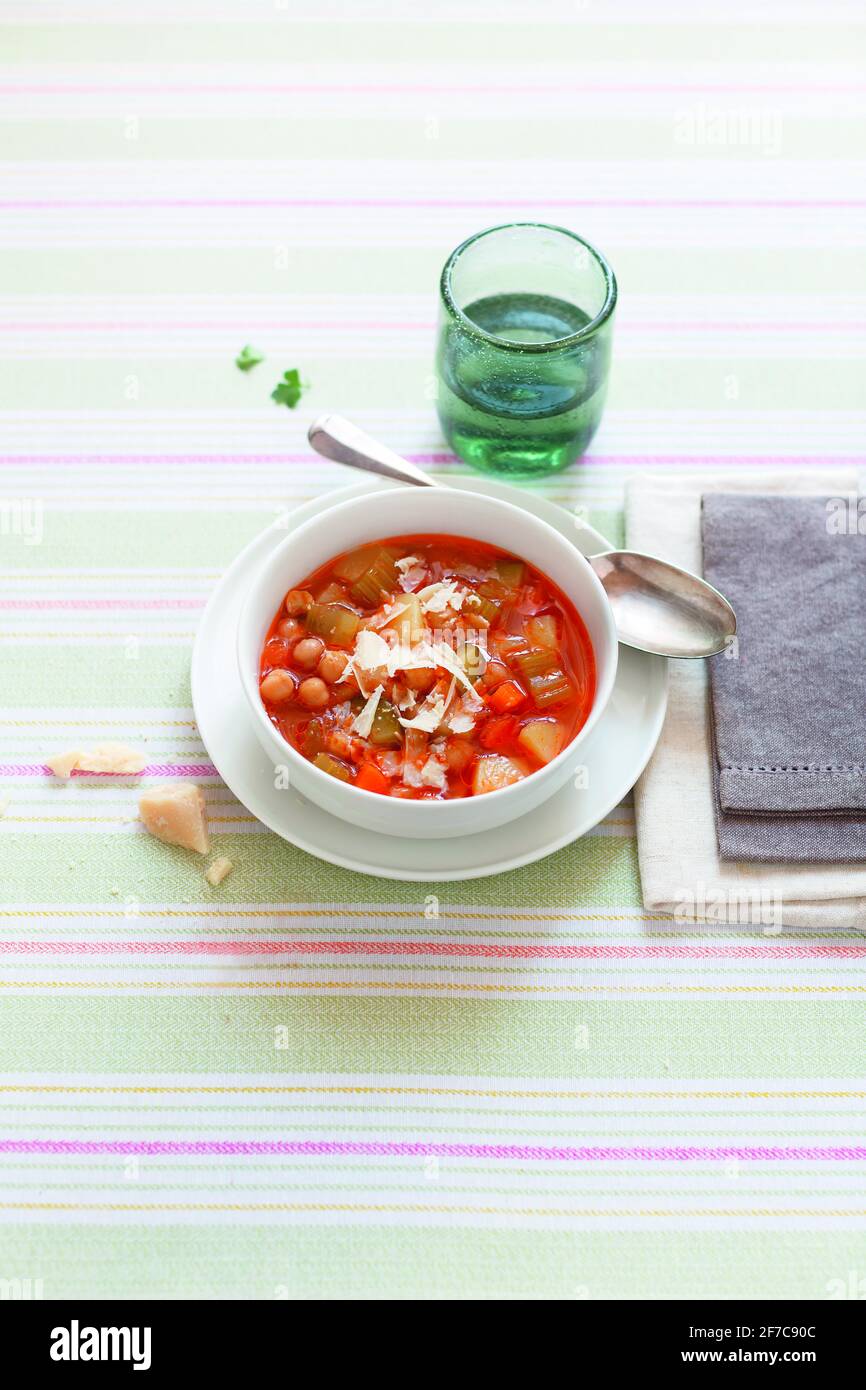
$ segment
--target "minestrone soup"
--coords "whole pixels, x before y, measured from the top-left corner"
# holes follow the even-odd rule
[[[412,799],[448,799],[487,793],[517,782],[552,761],[583,727],[592,706],[596,685],[594,656],[588,633],[576,609],[558,587],[531,565],[488,544],[446,535],[413,535],[376,541],[331,561],[289,591],[268,632],[260,661],[261,697],[271,721],[293,747],[325,773],[367,792]]]

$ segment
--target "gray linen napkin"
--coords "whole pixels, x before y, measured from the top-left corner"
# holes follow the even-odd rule
[[[702,529],[705,577],[729,597],[738,615],[738,639],[732,651],[710,662],[719,852],[721,860],[852,863],[866,858],[866,536],[856,532],[857,499],[706,494],[702,498]]]

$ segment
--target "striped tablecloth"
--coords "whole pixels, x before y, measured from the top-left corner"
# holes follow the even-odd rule
[[[310,458],[303,439],[313,413],[337,408],[418,461],[454,469],[433,419],[431,365],[437,270],[449,249],[474,228],[519,217],[568,223],[604,248],[621,280],[614,374],[606,419],[584,465],[542,486],[618,539],[623,478],[638,468],[862,462],[864,14],[852,3],[641,1],[390,5],[381,0],[165,0],[27,4],[6,0],[0,75],[2,742],[0,849],[0,1291],[3,1295],[334,1296],[864,1296],[863,943],[857,936],[677,928],[641,910],[631,807],[623,805],[582,842],[529,869],[469,884],[438,885],[440,917],[424,916],[429,884],[392,884],[328,868],[267,834],[214,776],[192,720],[188,679],[191,638],[208,592],[233,555],[281,509],[344,483],[340,470]],[[147,748],[146,781],[182,774],[205,785],[217,847],[237,866],[219,890],[205,885],[199,860],[150,841],[136,824],[134,779],[81,777],[62,787],[45,774],[46,754],[111,736]],[[268,400],[281,371],[296,366],[311,385],[294,414]],[[232,362],[247,341],[269,360],[246,376]]]

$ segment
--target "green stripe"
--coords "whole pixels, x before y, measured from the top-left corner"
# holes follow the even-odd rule
[[[160,844],[146,835],[18,834],[4,856],[0,902],[13,903],[35,901],[65,905],[100,902],[117,908],[130,893],[143,904],[173,902],[181,912],[185,903],[214,902],[224,909],[232,903],[383,902],[417,911],[419,923],[424,921],[426,893],[435,892],[443,908],[478,905],[528,909],[545,912],[607,905],[625,911],[640,904],[636,856],[631,838],[587,836],[554,855],[515,872],[462,883],[421,883],[384,881],[325,864],[273,835],[222,833],[214,826],[214,849],[234,861],[234,871],[217,890],[208,888],[203,877],[203,860],[195,854]],[[58,788],[58,815],[63,811],[64,788]],[[112,888],[118,889],[119,901],[109,896]],[[88,813],[99,814],[98,804]],[[428,918],[430,926],[442,925]]]
[[[188,708],[191,703],[189,679],[189,649],[184,646],[153,646],[141,643],[133,660],[128,657],[124,636],[119,634],[116,645],[37,645],[26,643],[16,649],[14,661],[4,660],[0,666],[0,705],[29,706],[34,712],[55,709],[59,704],[87,709],[95,703],[120,708],[156,704],[161,708]],[[178,618],[189,627],[190,614],[171,615],[175,623]],[[56,619],[60,626],[70,623],[68,614],[60,613]],[[46,683],[46,665],[50,665],[51,681]],[[45,616],[40,614],[41,625],[45,627]],[[46,754],[58,749],[45,748]]]
[[[83,284],[92,296],[138,294],[214,294],[224,303],[226,294],[272,294],[277,309],[280,296],[320,290],[330,295],[357,294],[361,285],[367,294],[418,294],[420,286],[432,291],[453,238],[428,227],[429,246],[373,247],[356,245],[347,229],[342,245],[294,245],[286,249],[287,267],[280,270],[279,246],[269,227],[262,235],[254,213],[249,232],[236,231],[237,247],[181,246],[128,246],[34,249],[4,247],[0,263],[0,294],[81,294]],[[819,223],[814,246],[777,247],[769,212],[760,215],[765,232],[764,242],[748,247],[633,246],[619,244],[609,235],[598,241],[614,262],[619,282],[631,294],[708,294],[780,293],[789,296],[793,284],[799,293],[839,294],[842,284],[852,293],[866,292],[866,261],[859,247],[821,247]],[[506,207],[486,215],[483,209],[466,210],[467,226],[509,220]],[[125,363],[116,365],[116,398],[100,397],[99,408],[120,406]],[[402,399],[392,389],[387,402],[418,405],[425,396]],[[359,212],[347,216],[335,210],[335,227],[347,228]],[[267,374],[267,365],[250,374],[249,389],[254,399],[260,374]],[[266,245],[248,247],[247,237],[264,235]],[[94,235],[105,235],[97,213],[91,223]],[[578,209],[566,221],[580,225]],[[684,391],[676,403],[692,405]],[[773,215],[790,220],[790,210]],[[616,372],[625,364],[617,358]]]
[[[354,159],[411,160],[419,165],[444,161],[479,161],[512,166],[519,159],[534,160],[541,148],[546,159],[605,163],[632,160],[638,148],[642,159],[685,163],[770,162],[773,158],[823,160],[831,139],[835,159],[859,159],[866,142],[866,119],[822,114],[819,109],[807,119],[785,113],[756,96],[733,107],[718,97],[706,110],[703,127],[717,111],[726,143],[684,143],[691,129],[686,117],[702,121],[695,98],[675,94],[663,116],[604,113],[604,140],[600,140],[598,120],[563,119],[563,114],[472,118],[453,116],[436,94],[418,98],[414,113],[387,118],[345,112],[326,118],[293,114],[283,117],[219,116],[184,118],[142,114],[136,140],[126,138],[126,126],[137,99],[133,93],[117,101],[117,114],[73,120],[52,116],[20,121],[0,121],[5,161],[123,160],[131,164],[147,160],[194,160],[205,165],[210,161],[243,160],[254,150],[256,161],[287,161],[294,153],[315,150],[316,161],[345,161],[349,147]]]
[[[850,1041],[862,1026],[862,1004],[848,1001],[719,1000],[709,996],[695,1003],[657,999],[647,1001],[436,999],[245,997],[6,998],[0,1002],[4,1043],[4,1069],[10,1072],[175,1072],[252,1074],[256,1072],[361,1073],[373,1079],[378,1072],[568,1079],[676,1076],[706,1083],[712,1078],[860,1077],[863,1061]],[[277,1027],[286,1027],[287,1049],[276,1047]]]
[[[37,1225],[4,1229],[4,1275],[44,1279],[44,1298],[423,1298],[683,1299],[788,1298],[821,1300],[846,1287],[850,1272],[862,1269],[862,1232],[601,1232],[452,1230],[375,1226],[277,1225],[264,1216],[259,1225],[152,1227],[76,1225]],[[128,1183],[127,1200],[135,1200],[135,1183]],[[724,1205],[697,1198],[695,1206]],[[624,1196],[623,1207],[639,1205]]]
[[[345,412],[374,407],[386,411],[393,400],[423,401],[433,367],[434,332],[414,354],[399,358],[317,356],[315,349],[281,354],[279,365],[248,378],[234,370],[231,356],[239,336],[224,334],[224,359],[172,359],[78,360],[73,374],[64,358],[4,362],[0,403],[18,409],[38,409],[48,398],[55,410],[122,408],[126,379],[137,382],[136,409],[261,409],[273,413],[273,437],[265,452],[304,451],[300,430],[286,410],[271,404],[269,396],[282,364],[298,366],[311,385],[304,397],[304,409],[315,414],[339,399]],[[692,409],[721,409],[725,404],[729,381],[736,381],[737,396],[730,408],[785,409],[793,399],[821,401],[822,409],[856,410],[862,402],[862,368],[858,360],[821,359],[814,355],[790,359],[730,357],[728,346],[710,359],[692,356],[662,358],[649,346],[645,356],[621,357],[612,375],[608,404],[618,409],[677,409],[686,398]],[[196,452],[194,437],[172,452]],[[251,453],[264,447],[260,442],[244,447]],[[218,491],[221,472],[214,472],[214,489]],[[292,471],[287,467],[286,486],[292,486]]]
[[[226,501],[223,510],[153,511],[138,509],[103,511],[97,496],[92,510],[66,511],[47,501],[43,513],[43,535],[39,545],[27,545],[16,537],[0,538],[0,554],[4,566],[39,577],[40,570],[103,568],[125,572],[134,556],[136,563],[128,571],[134,583],[136,568],[147,568],[151,574],[162,567],[174,569],[179,565],[219,572],[232,561],[244,545],[276,518],[276,507],[242,511]],[[75,616],[67,612],[50,613],[41,611],[34,614],[34,629],[75,627]],[[174,630],[190,630],[198,623],[198,610],[166,610],[162,622]],[[118,588],[127,589],[117,579],[100,582],[99,596],[114,598]],[[202,452],[194,437],[175,445],[173,453]],[[173,578],[164,582],[173,597],[184,597],[183,579]],[[60,579],[55,593],[46,592],[46,598],[67,599],[71,596]],[[105,468],[105,489],[111,492],[118,476]],[[191,485],[206,497],[209,485],[206,478]],[[133,476],[140,481],[153,467],[143,463]],[[210,491],[217,491],[221,473],[211,480]],[[183,465],[178,465],[178,485],[183,489]],[[225,482],[236,483],[236,478],[226,471]],[[199,583],[191,597],[203,596]],[[87,702],[94,703],[94,692],[91,685]],[[107,444],[104,452],[114,452],[116,446]],[[129,622],[139,622],[133,609]],[[91,624],[95,615],[86,613],[86,621]],[[112,622],[117,621],[117,612],[108,614]],[[147,593],[154,593],[153,583],[148,584]]]

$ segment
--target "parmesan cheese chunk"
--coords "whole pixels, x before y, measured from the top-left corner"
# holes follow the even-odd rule
[[[47,759],[47,765],[55,776],[68,779],[75,770],[85,772],[136,775],[143,770],[147,762],[145,754],[124,744],[106,741],[90,750],[70,750]]]
[[[146,756],[138,750],[117,742],[107,742],[96,746],[91,750],[80,755],[77,766],[78,771],[136,775],[143,770],[147,762]]]
[[[231,872],[233,868],[232,862],[226,857],[220,856],[215,859],[208,868],[205,875],[208,882],[215,887],[219,885]]]
[[[139,800],[139,814],[148,832],[165,843],[193,850],[201,854],[208,853],[209,842],[204,795],[197,785],[175,783],[157,786],[144,791]]]
[[[81,750],[70,750],[54,755],[46,760],[47,765],[55,777],[66,779],[70,777],[73,770],[78,767],[79,760],[83,755]]]

